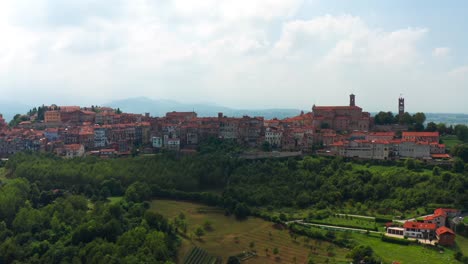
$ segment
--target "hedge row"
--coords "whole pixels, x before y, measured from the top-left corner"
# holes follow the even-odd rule
[[[388,236],[382,235],[381,239],[382,241],[397,244],[404,245],[408,245],[413,242],[406,239],[402,239],[394,237],[390,237]]]

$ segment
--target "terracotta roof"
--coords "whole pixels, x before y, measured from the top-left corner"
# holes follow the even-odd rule
[[[448,154],[432,154],[431,157],[437,159],[443,158],[441,159],[447,158],[447,159],[452,157]]]
[[[437,226],[435,226],[437,225],[432,223],[428,223],[412,222],[408,221],[404,223],[403,227],[406,229],[422,229],[435,230]]]
[[[439,132],[402,132],[402,137],[437,137],[439,136]]]
[[[371,132],[370,131],[369,136],[395,136],[395,132]]]
[[[360,107],[356,106],[315,106],[314,105],[313,110],[327,110],[331,111],[336,110],[348,110],[361,109]]]
[[[453,235],[455,235],[455,233],[451,229],[444,226],[441,227],[436,230],[436,232],[437,236],[441,236],[440,235],[445,233],[449,233]]]
[[[69,145],[64,145],[64,148],[68,150],[78,150],[83,146],[80,144],[67,144]]]
[[[61,106],[59,107],[61,112],[69,112],[76,111],[80,110],[80,107],[78,106]]]
[[[116,152],[116,150],[114,149],[101,149],[100,152]]]

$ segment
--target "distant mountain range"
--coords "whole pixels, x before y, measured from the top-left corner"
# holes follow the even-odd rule
[[[213,116],[217,116],[218,112],[222,112],[225,116],[236,117],[240,117],[244,115],[255,116],[263,116],[267,119],[277,118],[280,119],[300,115],[301,109],[285,109],[281,108],[263,109],[238,109],[207,103],[183,103],[172,100],[159,99],[157,100],[144,97],[137,97],[113,101],[101,105],[116,108],[120,108],[123,112],[138,113],[142,114],[148,112],[153,116],[164,116],[167,112],[176,111],[195,111],[200,117]],[[440,113],[426,113],[427,118],[426,122],[430,122],[452,124],[468,124],[468,114]],[[0,113],[4,115],[5,120],[10,121],[16,113],[24,114],[34,106],[24,104],[11,101],[0,101]],[[305,113],[311,110],[304,110]]]
[[[139,97],[133,98],[113,101],[105,105],[115,108],[120,108],[123,112],[140,113],[144,113],[148,112],[153,116],[164,116],[167,112],[176,111],[195,111],[200,117],[217,116],[218,112],[222,112],[225,116],[234,117],[240,117],[244,115],[255,116],[263,116],[268,119],[276,117],[280,119],[299,115],[302,111],[299,109],[283,109],[279,108],[269,109],[235,109],[214,104],[193,103],[195,104],[187,103],[181,103],[176,101],[159,99],[160,100],[155,100],[144,97]]]

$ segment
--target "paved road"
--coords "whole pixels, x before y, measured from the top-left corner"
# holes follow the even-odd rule
[[[328,225],[317,224],[311,223],[307,223],[302,220],[296,220],[287,222],[285,224],[296,223],[304,225],[329,228],[337,229],[353,231],[357,231],[365,233],[369,230],[364,229],[352,228],[336,226]],[[369,231],[371,233],[382,234],[382,232],[374,231]]]

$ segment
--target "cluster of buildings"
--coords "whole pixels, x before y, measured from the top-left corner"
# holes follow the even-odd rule
[[[261,117],[228,117],[220,113],[214,117],[198,117],[195,112],[169,112],[163,117],[151,117],[148,113],[142,114],[123,113],[107,107],[52,106],[46,107],[43,118],[39,122],[37,113],[15,127],[9,128],[0,116],[0,156],[5,157],[24,150],[53,152],[68,157],[81,156],[85,154],[104,156],[129,154],[134,148],[150,152],[162,149],[193,151],[202,142],[210,138],[216,138],[235,141],[239,144],[254,148],[267,147],[278,150],[311,152],[319,150],[318,154],[371,159],[393,159],[401,157],[424,158],[447,158],[444,145],[440,144],[438,132],[406,132],[404,125],[397,128],[375,126],[372,118],[369,112],[365,112],[355,104],[355,95],[351,94],[349,106],[313,106],[311,112],[306,113],[302,112],[297,116],[289,118],[268,120]],[[399,111],[401,117],[404,112],[404,100],[399,97]],[[398,138],[395,130],[402,131],[402,137]]]
[[[334,142],[330,144],[327,153],[340,156],[354,158],[385,160],[400,158],[433,159],[447,159],[451,157],[446,152],[445,145],[439,143],[439,132],[401,132],[401,133],[401,138],[397,138],[395,132],[358,132],[352,133],[345,139]]]
[[[404,222],[403,226],[395,226],[394,223],[388,223],[386,227],[386,233],[391,235],[424,240],[437,241],[439,245],[448,246],[453,246],[455,243],[455,232],[447,226],[453,225],[450,220],[460,216],[461,212],[456,209],[439,208],[434,211],[434,214],[423,217],[419,220],[415,221],[408,221]]]

